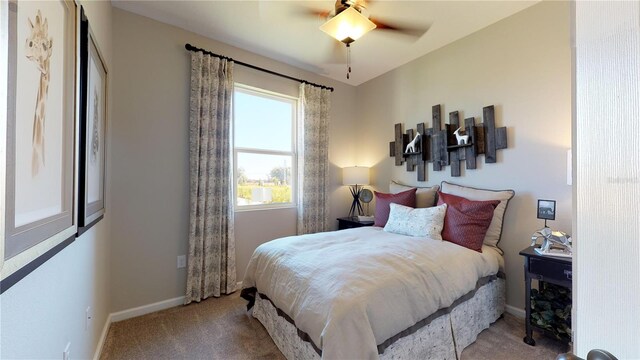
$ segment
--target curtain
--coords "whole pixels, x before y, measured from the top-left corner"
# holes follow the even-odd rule
[[[233,62],[204,54],[200,52],[191,52],[190,124],[190,211],[188,267],[185,304],[230,293],[236,290],[235,248],[234,239],[234,217],[232,197],[231,142],[231,104],[233,89]]]
[[[299,118],[300,122],[298,128],[301,136],[298,137],[298,164],[299,169],[297,233],[302,234],[320,232],[328,230],[329,218],[329,193],[328,134],[330,103],[330,90],[303,83],[300,87],[300,99],[302,99],[302,114]]]

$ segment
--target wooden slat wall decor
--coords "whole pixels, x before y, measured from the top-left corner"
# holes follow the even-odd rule
[[[485,126],[484,128],[485,132],[485,163],[496,163],[496,152],[495,131],[494,106],[488,106],[483,109],[483,118]]]
[[[438,156],[440,152],[440,142],[437,138],[438,134],[441,129],[441,121],[440,112],[441,108],[440,105],[433,105],[432,108],[432,128],[431,135],[432,139],[431,144],[431,148],[433,168],[434,171],[438,171],[442,170],[442,166],[440,162],[440,156]]]
[[[413,161],[415,160],[415,156],[406,156],[405,160],[406,162],[406,170],[409,171],[414,171],[417,161]],[[406,137],[412,141],[414,137],[414,133],[413,129],[409,129],[407,130],[406,131]],[[418,151],[418,149],[415,150]],[[406,145],[405,148],[406,150]]]
[[[416,130],[421,136],[421,141],[417,144],[416,151],[407,155],[404,151],[409,142],[413,140],[415,135],[413,129],[408,129],[403,134],[403,127],[401,123],[395,124],[394,141],[389,143],[389,149],[390,157],[395,157],[395,164],[399,166],[406,162],[406,171],[417,171],[417,181],[427,181],[427,163],[432,162],[434,171],[440,171],[447,165],[451,165],[451,177],[461,177],[461,164],[465,163],[467,170],[477,169],[477,156],[485,154],[485,163],[497,163],[496,150],[507,149],[507,127],[495,128],[495,110],[493,105],[483,108],[483,123],[475,124],[475,118],[466,118],[462,124],[460,120],[460,112],[454,111],[449,113],[449,124],[441,124],[441,105],[433,105],[431,128],[426,128],[424,123],[417,124]],[[468,144],[457,144],[457,139],[454,133],[461,126],[465,130],[464,134],[469,136]]]
[[[466,169],[476,169],[477,144],[476,140],[477,138],[477,130],[475,127],[475,118],[465,118],[465,124],[466,132],[469,136],[469,141],[473,145],[464,149],[465,153]]]
[[[422,135],[420,141],[421,156],[417,158],[417,177],[418,181],[426,181],[426,170],[425,172],[426,166],[425,161],[428,157],[430,152],[430,144],[426,140],[430,138],[426,133],[424,123],[418,123],[417,126],[417,132]]]
[[[395,158],[395,165],[397,166],[402,165],[404,159],[403,156],[404,150],[404,146],[402,128],[402,124],[398,123],[399,124],[395,124],[395,154],[394,152]]]

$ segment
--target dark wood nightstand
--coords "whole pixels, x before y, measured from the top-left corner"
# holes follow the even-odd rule
[[[357,217],[340,217],[342,218],[337,218],[337,219],[339,223],[339,230],[368,226],[372,226],[374,223],[374,221],[359,221]]]
[[[553,284],[567,289],[570,298],[572,286],[572,258],[566,258],[540,255],[531,246],[518,253],[525,257],[524,265],[525,281],[525,293],[526,315],[525,323],[526,331],[526,336],[522,339],[527,345],[535,346],[535,341],[532,336],[533,328],[539,329],[544,333],[548,334],[548,330],[539,327],[532,323],[532,302],[531,279],[538,280],[539,290],[543,292],[547,283]]]

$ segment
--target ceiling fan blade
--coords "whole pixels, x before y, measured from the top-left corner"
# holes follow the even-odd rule
[[[369,17],[369,18],[376,26],[376,30],[385,30],[394,31],[412,37],[419,38],[426,33],[429,29],[431,25],[421,26],[417,26],[398,24],[394,24],[386,21],[382,21],[378,19]]]
[[[301,16],[318,18],[325,19],[328,17],[331,12],[332,11],[326,10],[321,10],[306,8],[299,8],[295,10],[295,15]]]

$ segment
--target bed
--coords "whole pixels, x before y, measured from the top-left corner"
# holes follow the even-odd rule
[[[482,330],[487,328],[503,314],[505,305],[505,287],[502,256],[498,247],[482,245],[481,253],[441,239],[401,235],[376,227],[363,227],[346,230],[288,237],[271,241],[258,247],[250,260],[243,282],[241,296],[247,300],[253,316],[262,323],[286,359],[457,359],[465,347],[471,344]]]

